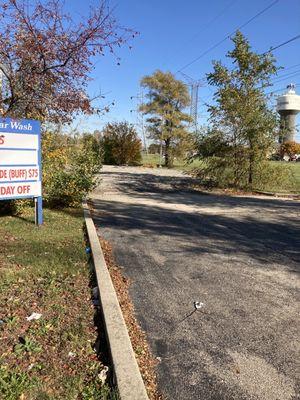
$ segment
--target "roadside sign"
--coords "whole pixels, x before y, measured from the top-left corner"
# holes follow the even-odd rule
[[[36,210],[36,224],[41,225],[43,221],[42,212],[42,195],[41,172],[41,135],[40,122],[35,120],[19,120],[8,118],[0,118],[0,200],[5,200],[34,198]]]

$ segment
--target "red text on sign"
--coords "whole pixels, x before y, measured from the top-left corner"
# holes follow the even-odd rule
[[[14,195],[15,189],[15,187],[13,186],[8,186],[6,187],[0,187],[0,195],[4,196],[13,195]]]
[[[9,180],[13,181],[20,180],[39,179],[39,169],[37,168],[17,168],[1,169],[1,166],[0,168],[0,180]]]
[[[9,171],[5,170],[1,170],[0,168],[0,179],[8,179],[7,172]]]
[[[23,178],[27,179],[26,178],[26,170],[24,169],[11,169],[10,172],[10,179]]]
[[[28,194],[30,191],[30,185],[21,185],[17,187],[17,193],[20,194]]]
[[[37,178],[38,176],[38,169],[29,169],[29,178]]]
[[[27,185],[23,184],[25,185],[13,186],[0,186],[0,195],[3,196],[12,196],[17,194],[20,195],[25,195],[30,193],[31,186],[29,185]]]

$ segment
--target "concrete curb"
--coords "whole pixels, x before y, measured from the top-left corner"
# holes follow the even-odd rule
[[[260,191],[254,191],[254,193],[261,194],[267,196],[279,198],[284,198],[297,200],[300,199],[300,195],[299,194],[285,193],[276,193]]]
[[[127,329],[117,297],[104,257],[93,220],[92,220],[88,206],[85,202],[83,205],[85,221],[91,249],[98,284],[100,301],[102,309],[107,336],[110,349],[116,382],[121,400],[148,400],[147,394],[139,369],[131,343]]]

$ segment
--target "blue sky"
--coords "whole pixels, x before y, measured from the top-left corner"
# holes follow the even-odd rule
[[[109,121],[127,120],[136,123],[136,113],[129,111],[137,107],[136,102],[129,99],[140,91],[139,82],[144,75],[153,73],[157,69],[176,72],[269,5],[273,0],[216,0],[212,1],[196,0],[181,1],[177,0],[121,0],[109,3],[115,8],[115,14],[121,25],[131,28],[140,32],[139,36],[130,43],[132,50],[126,45],[116,51],[121,60],[118,67],[116,57],[110,54],[95,60],[97,64],[92,75],[93,79],[89,89],[93,95],[101,90],[106,96],[106,102],[115,101],[115,105],[106,116],[79,119],[81,130],[90,130],[100,129]],[[280,0],[275,5],[242,29],[256,52],[263,52],[295,36],[300,33],[300,0]],[[297,91],[300,95],[300,64],[300,48],[300,40],[296,40],[274,52],[278,65],[290,69],[280,71],[273,90],[284,88],[290,82],[299,83]],[[232,47],[231,40],[227,40],[218,47],[187,68],[182,71],[195,79],[204,78],[206,73],[212,71],[212,59],[226,61],[225,54]],[[210,102],[213,90],[206,84],[199,90],[199,122],[204,125],[207,121],[205,102]],[[87,4],[97,4],[96,0],[82,2],[81,0],[66,0],[66,7],[74,16],[85,15]],[[287,79],[282,75],[295,72],[299,74]],[[184,78],[179,73],[178,78]]]

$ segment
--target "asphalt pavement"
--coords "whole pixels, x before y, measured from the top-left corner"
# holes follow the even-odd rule
[[[117,262],[131,282],[130,292],[139,322],[147,334],[152,352],[158,360],[159,388],[167,400],[300,400],[299,367],[300,354],[299,323],[300,221],[299,217],[300,201],[249,196],[232,196],[202,193],[191,189],[192,179],[177,171],[154,169],[105,166],[101,174],[101,182],[93,195],[95,214],[94,221],[101,235],[111,243]],[[195,309],[194,302],[203,303],[200,309]]]

